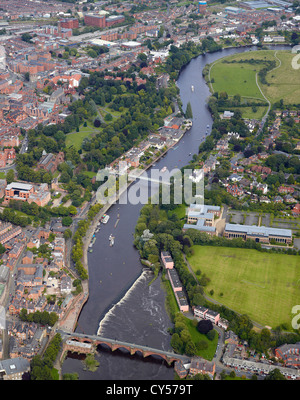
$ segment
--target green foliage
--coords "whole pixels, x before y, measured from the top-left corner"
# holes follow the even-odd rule
[[[27,314],[27,310],[26,309],[22,309],[19,314],[20,318],[22,321],[39,323],[43,325],[55,326],[53,325],[58,321],[58,316],[57,314],[53,312],[49,313],[45,311],[41,312],[39,311],[35,311],[37,312]]]
[[[30,380],[53,380],[52,367],[53,369],[54,362],[57,356],[60,349],[60,345],[62,340],[60,334],[56,334],[50,343],[45,352],[43,357],[39,355],[33,357],[30,363]]]

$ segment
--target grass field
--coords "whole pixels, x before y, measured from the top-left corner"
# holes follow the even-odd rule
[[[254,98],[264,100],[256,84],[255,76],[258,71],[264,67],[264,65],[243,63],[231,63],[229,64],[223,61],[234,61],[255,59],[264,60],[274,60],[274,51],[268,51],[262,50],[262,51],[242,53],[243,54],[237,54],[219,60],[211,66],[210,77],[211,81],[213,79],[212,87],[215,92],[226,92],[230,97],[238,94],[242,97]]]
[[[292,68],[292,58],[296,55],[292,53],[287,51],[277,51],[276,54],[277,58],[280,60],[280,66],[273,70],[268,72],[266,79],[269,85],[261,85],[262,90],[268,99],[273,103],[283,98],[285,104],[295,104],[299,103],[300,95],[300,71]]]
[[[66,139],[66,147],[74,146],[78,151],[81,147],[82,142],[84,138],[91,136],[96,133],[99,132],[99,128],[96,128],[88,122],[87,127],[81,126],[80,125],[79,132],[74,132],[67,134]]]
[[[196,355],[210,361],[212,360],[215,353],[218,341],[218,334],[216,334],[214,340],[210,341],[205,334],[201,334],[194,325],[192,320],[186,318],[185,323],[188,329],[191,336],[192,340],[195,344],[201,341],[205,341],[208,345],[207,349],[201,350],[197,350],[197,351]]]
[[[205,289],[206,294],[210,296],[209,292],[212,288],[215,292],[211,297],[238,313],[246,314],[254,321],[260,324],[275,327],[283,323],[291,324],[292,318],[291,310],[293,306],[299,304],[300,294],[300,280],[299,257],[286,255],[262,253],[255,250],[222,247],[194,246],[194,254],[188,260],[194,271],[199,270],[212,280]]]
[[[245,53],[237,54],[219,60],[211,65],[210,73],[211,87],[214,92],[226,92],[230,97],[238,94],[244,99],[264,99],[256,83],[256,75],[264,66],[264,64],[232,63],[226,63],[225,60],[230,61],[249,60],[254,59],[276,61],[276,67],[267,73],[266,80],[269,84],[263,84],[259,82],[261,89],[270,102],[273,103],[283,99],[285,104],[294,104],[299,102],[300,94],[300,72],[292,68],[292,59],[295,55],[288,51],[262,50],[253,52],[251,51]],[[260,119],[264,113],[263,108],[259,107],[256,115],[252,113],[251,108],[245,110],[241,109],[244,113],[243,117]]]

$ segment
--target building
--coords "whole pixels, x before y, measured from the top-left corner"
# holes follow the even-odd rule
[[[218,312],[214,311],[202,306],[195,306],[193,312],[194,310],[194,316],[197,318],[205,319],[209,320],[215,324],[218,325],[218,323],[220,319],[220,315]]]
[[[64,153],[60,152],[56,155],[55,155],[51,153],[48,154],[44,152],[41,158],[38,163],[37,168],[37,169],[42,170],[40,169],[53,173],[56,171],[57,167],[60,163],[64,162]]]
[[[4,360],[0,360],[0,379],[7,380],[22,380],[25,374],[30,372],[30,361],[22,357],[18,357],[16,358]]]
[[[181,312],[185,312],[189,311],[189,306],[187,298],[183,290],[182,284],[178,275],[177,271],[173,268],[172,269],[168,269],[168,277],[170,281],[176,300],[179,308]]]
[[[2,168],[6,166],[7,164],[11,164],[16,157],[15,150],[14,148],[7,148],[2,151],[0,151],[0,168]]]
[[[200,318],[205,319],[205,315],[208,310],[206,307],[199,306],[195,306],[194,309],[194,315],[196,318]]]
[[[59,21],[60,25],[62,28],[71,29],[78,28],[79,26],[79,22],[77,18],[66,18],[68,19],[63,19]]]
[[[197,374],[206,374],[213,378],[215,371],[215,363],[202,359],[198,357],[194,357],[191,361],[189,374],[193,376]]]
[[[214,323],[214,324],[218,324],[218,322],[220,318],[220,314],[218,312],[211,310],[207,310],[205,317],[205,319],[207,319]]]
[[[178,375],[180,379],[182,379],[186,377],[188,372],[181,361],[176,361],[174,365],[174,369],[177,374]]]
[[[51,199],[51,195],[48,189],[48,185],[45,183],[39,185],[27,184],[19,182],[13,182],[6,186],[5,191],[4,200],[4,204],[9,202],[10,200],[14,200],[27,201],[30,205],[33,201],[39,206],[44,207]]]
[[[244,240],[251,239],[257,242],[267,244],[272,243],[280,245],[282,243],[288,244],[292,243],[292,231],[289,229],[284,229],[274,228],[262,226],[255,226],[232,224],[225,224],[224,236],[229,239],[237,238],[241,238]]]
[[[298,342],[294,344],[284,344],[279,347],[275,349],[275,354],[277,358],[284,361],[284,365],[287,367],[291,367],[298,368],[300,367],[300,342]]]
[[[205,14],[207,5],[207,2],[205,1],[199,1],[198,4],[198,12],[201,14]]]
[[[7,186],[5,190],[5,200],[9,200],[13,199],[18,200],[26,200],[28,199],[30,194],[34,192],[34,187],[32,186],[34,185],[17,182],[13,182],[8,185]]]
[[[161,253],[161,259],[163,264],[166,269],[172,269],[174,267],[174,263],[172,258],[169,252],[163,251]]]
[[[183,225],[183,230],[191,229],[195,229],[212,235],[216,235],[216,229],[214,225],[214,219],[215,217],[219,218],[221,214],[221,210],[219,206],[215,206],[196,204],[191,204],[186,213],[187,217],[187,223]]]
[[[105,15],[98,15],[88,14],[84,16],[84,19],[85,25],[89,26],[93,26],[101,28],[104,28],[106,25],[106,19]]]

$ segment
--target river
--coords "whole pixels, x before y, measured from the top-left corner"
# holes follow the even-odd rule
[[[142,204],[118,204],[112,206],[109,211],[110,219],[106,226],[101,223],[101,229],[97,234],[93,252],[88,254],[89,276],[89,298],[78,318],[77,333],[97,334],[100,325],[99,335],[107,337],[122,340],[132,343],[141,344],[164,350],[171,350],[168,328],[172,326],[165,309],[165,294],[159,277],[150,285],[153,275],[141,271],[142,267],[140,262],[138,253],[133,246],[133,234]],[[212,119],[206,105],[206,100],[210,94],[209,90],[202,76],[202,70],[207,63],[212,63],[220,58],[233,54],[257,49],[253,48],[233,48],[197,57],[182,69],[177,82],[184,111],[189,100],[192,106],[193,118],[193,127],[184,136],[179,143],[175,146],[156,164],[155,168],[167,167],[169,171],[176,167],[180,168],[188,164],[193,154],[197,152],[199,146],[204,137],[207,125],[212,126]],[[174,379],[174,370],[159,358],[146,358],[131,356],[118,350],[112,353],[107,349],[102,349],[95,355],[100,364],[96,372],[89,372],[84,370],[82,362],[77,358],[67,357],[63,364],[62,373],[77,372],[80,380],[130,380],[145,379],[149,380]],[[115,243],[113,247],[109,246],[109,237],[111,233],[115,238]],[[279,50],[285,47],[275,46]],[[128,190],[134,190],[134,184]],[[125,202],[121,196],[120,203]],[[190,89],[194,85],[194,92]]]

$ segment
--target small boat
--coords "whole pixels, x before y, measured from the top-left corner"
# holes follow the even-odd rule
[[[194,86],[192,84],[191,87],[192,92],[194,92]]]
[[[111,246],[115,245],[114,244],[114,238],[111,233],[109,237],[110,245]]]
[[[103,217],[104,217],[102,221],[103,224],[106,224],[108,221],[110,217],[110,216],[105,214]]]
[[[167,169],[167,168],[165,165],[161,170],[160,172],[164,173]]]

